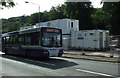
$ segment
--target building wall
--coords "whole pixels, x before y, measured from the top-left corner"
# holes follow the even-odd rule
[[[70,35],[62,35],[62,40],[63,44],[62,42],[63,48],[65,50],[69,49],[70,45]]]
[[[74,31],[78,31],[79,29],[79,21],[74,19],[70,19],[64,18],[66,19],[59,19],[51,21],[46,22],[42,22],[41,21],[40,26],[46,26],[51,27],[58,28],[62,29],[62,33],[65,34],[70,34],[70,30],[73,29]],[[39,27],[39,23],[37,23],[36,26]],[[73,22],[73,27],[72,25]]]
[[[71,36],[71,48],[77,48],[75,49],[80,48],[90,49],[94,49],[97,48],[95,49],[105,48],[106,46],[105,47],[106,43],[105,44],[106,40],[106,32],[108,31],[100,30],[84,30],[80,31],[72,31]],[[103,34],[103,35],[100,36],[100,32],[104,33]],[[100,38],[102,38],[101,42],[100,43]],[[101,43],[101,48],[100,46]]]

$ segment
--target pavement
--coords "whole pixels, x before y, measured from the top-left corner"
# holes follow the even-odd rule
[[[98,51],[94,52],[96,51],[79,51],[71,50],[67,50],[65,51],[64,52],[64,53],[62,57],[66,58],[70,58],[81,59],[89,60],[98,61],[107,62],[120,63],[120,59],[119,61],[120,57],[120,52],[118,51],[105,51],[107,52]]]

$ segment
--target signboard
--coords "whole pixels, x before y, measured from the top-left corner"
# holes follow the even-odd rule
[[[59,32],[59,30],[55,29],[48,29],[45,31],[50,32]]]
[[[61,32],[60,29],[52,28],[44,28],[41,30],[45,32],[56,33],[60,33]]]

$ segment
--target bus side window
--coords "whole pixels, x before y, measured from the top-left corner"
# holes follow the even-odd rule
[[[2,44],[5,44],[5,37],[2,37]]]
[[[2,44],[6,43],[5,42],[4,38],[6,37],[2,37]]]
[[[14,37],[10,36],[9,39],[9,43],[12,44],[13,44],[12,39]]]
[[[31,45],[39,45],[39,33],[38,32],[36,33],[31,34],[32,37],[30,38],[32,38]]]
[[[6,44],[6,37],[4,37],[4,44]]]
[[[8,37],[10,36],[6,37],[6,44],[9,44],[10,42],[9,43],[10,37]]]
[[[23,35],[19,35],[19,39],[18,40],[19,44],[22,44],[23,46],[24,42],[24,36]]]
[[[39,35],[35,35],[34,38],[34,43],[35,45],[39,45]]]
[[[13,44],[18,44],[18,36],[16,35],[14,36],[13,36],[12,40]]]
[[[31,35],[30,34],[26,34],[25,37],[25,45],[31,45]]]

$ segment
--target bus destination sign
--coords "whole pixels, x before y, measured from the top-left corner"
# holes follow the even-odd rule
[[[48,29],[47,27],[46,31],[49,32],[56,32],[57,33],[61,31],[57,29]]]

